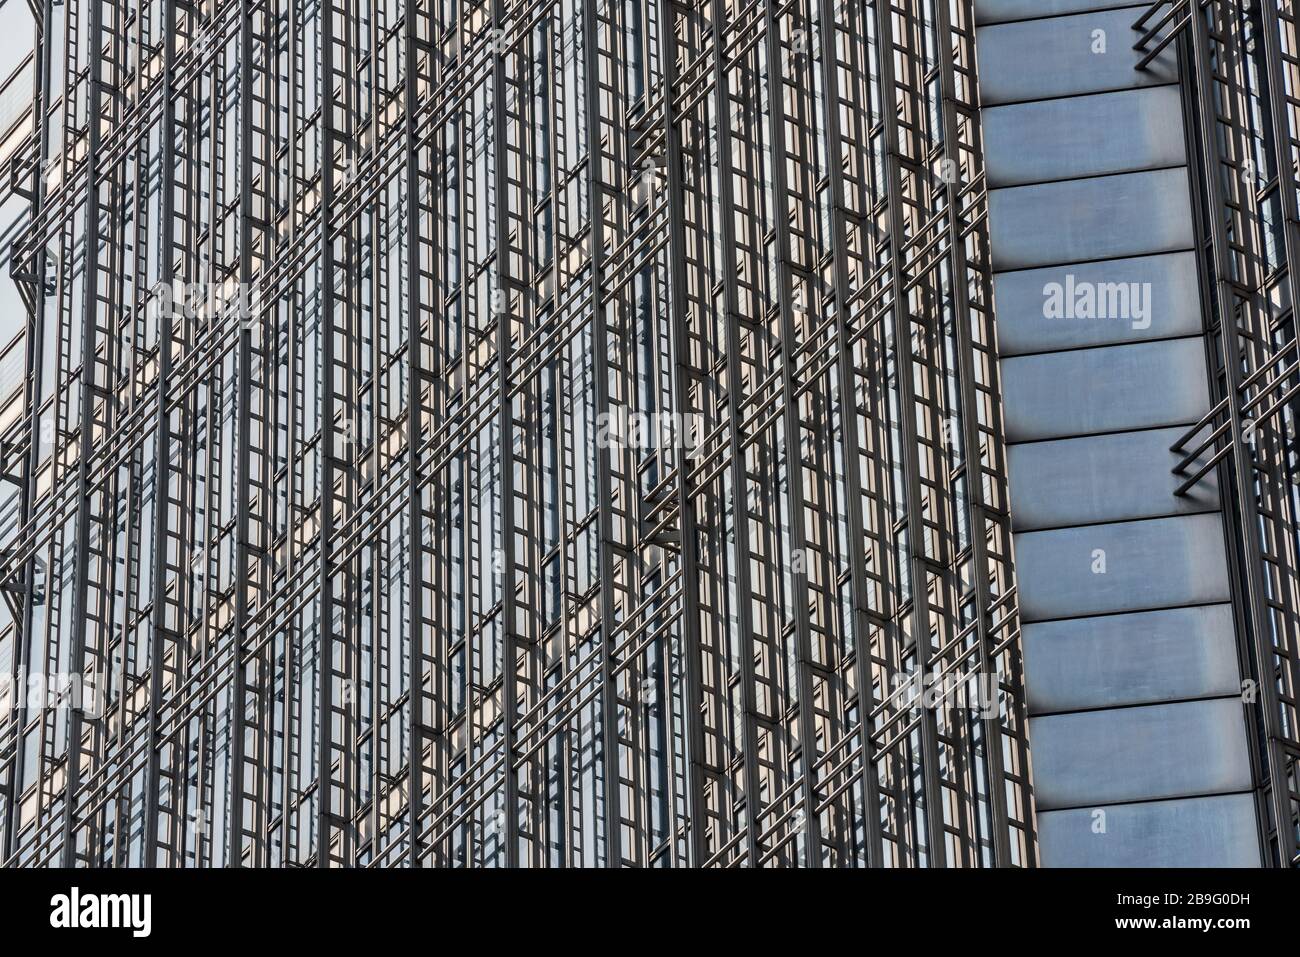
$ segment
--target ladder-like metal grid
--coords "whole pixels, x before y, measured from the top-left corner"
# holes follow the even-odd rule
[[[13,172],[32,208],[11,255],[29,309],[25,378],[4,446],[16,489],[0,563],[10,617],[0,647],[6,668],[104,674],[108,693],[103,713],[25,707],[0,715],[0,860],[17,865],[684,865],[935,866],[1032,865],[1035,858],[993,332],[970,3],[809,0],[485,0],[205,0],[188,4],[42,0],[37,130]],[[1000,707],[917,707],[907,674],[996,678]],[[159,285],[199,283],[223,304],[168,308]],[[609,422],[654,415],[660,441],[637,443]]]
[[[1269,859],[1280,866],[1300,866],[1300,487],[1300,447],[1297,436],[1300,363],[1294,307],[1300,259],[1300,11],[1293,0],[1168,0],[1149,6],[1135,24],[1136,47],[1151,56],[1174,43],[1182,66],[1189,142],[1198,192],[1198,235],[1206,302],[1215,406],[1173,449],[1184,456],[1174,472],[1183,478],[1182,493],[1217,471],[1220,487],[1229,490],[1228,541],[1235,560],[1235,590],[1246,700],[1254,705],[1255,765],[1262,823]]]

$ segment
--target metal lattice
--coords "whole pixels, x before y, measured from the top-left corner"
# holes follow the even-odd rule
[[[8,865],[676,865],[943,866],[1032,865],[1035,858],[992,322],[970,3],[811,0],[382,2],[371,0],[201,0],[193,4],[45,0],[36,5],[36,124],[9,162],[29,209],[9,255],[30,316],[4,358],[23,355],[26,373],[5,398],[1,664],[13,677],[30,670],[104,676],[104,709],[20,707],[0,715],[0,837]],[[1001,708],[916,707],[907,675],[996,676]],[[610,426],[631,419],[679,424],[644,443]]]
[[[1229,533],[1233,546],[1243,670],[1255,687],[1256,776],[1269,856],[1275,864],[1300,867],[1300,714],[1297,710],[1300,669],[1300,455],[1297,434],[1300,357],[1294,311],[1296,275],[1300,275],[1300,16],[1292,0],[1237,2],[1230,0],[1168,0],[1147,7],[1135,25],[1137,44],[1149,57],[1175,43],[1186,79],[1185,97],[1199,182],[1198,235],[1207,295],[1215,405],[1173,450],[1185,454],[1175,473],[1186,477],[1180,491],[1186,492],[1217,468],[1221,487],[1230,490]]]

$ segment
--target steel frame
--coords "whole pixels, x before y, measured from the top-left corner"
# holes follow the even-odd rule
[[[9,866],[1033,866],[1035,851],[994,339],[970,3],[920,0],[481,0],[214,0],[158,5],[125,0],[43,0],[38,13],[38,124],[12,169],[31,210],[10,256],[30,313],[20,344],[28,374],[4,407],[6,465],[14,487],[0,564],[11,619],[0,633],[0,665],[105,674],[109,705],[101,716],[47,708],[0,713],[0,858]],[[915,706],[898,679],[909,674],[996,675],[1003,702],[995,715]],[[647,448],[600,440],[602,416],[616,410],[697,418],[698,451],[681,434]],[[157,308],[156,284],[176,281],[253,289],[255,308],[175,315]]]
[[[1300,684],[1300,457],[1296,430],[1300,384],[1294,304],[1300,263],[1300,15],[1290,0],[1244,4],[1227,0],[1167,0],[1149,5],[1137,21],[1135,49],[1146,51],[1141,67],[1172,42],[1179,52],[1197,213],[1197,232],[1208,338],[1214,403],[1210,412],[1172,447],[1181,457],[1173,472],[1184,479],[1179,492],[1184,495],[1212,473],[1227,492],[1226,537],[1234,568],[1234,592],[1245,697],[1254,714],[1255,766],[1261,835],[1267,860],[1275,866],[1300,866],[1300,737],[1297,691]]]

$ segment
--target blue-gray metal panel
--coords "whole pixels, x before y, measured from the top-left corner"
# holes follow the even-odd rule
[[[1128,173],[990,190],[989,196],[990,249],[994,266],[998,271],[1178,251],[1192,248],[1195,242],[1185,168]]]
[[[994,277],[995,305],[999,352],[1003,356],[1202,334],[1198,279],[1194,254],[1188,251],[1149,256],[1080,263],[1000,273]],[[1124,305],[1118,294],[1128,288],[1128,318],[1079,318],[1078,304],[1088,294],[1108,304]],[[1059,317],[1049,318],[1049,300],[1058,295],[1063,305],[1069,293],[1076,307]]]
[[[1016,564],[1019,575],[1022,618],[1027,622],[1229,601],[1230,593],[1221,522],[1218,512],[1169,518],[1014,534]]]
[[[1050,715],[1030,719],[1029,732],[1037,807],[1043,810],[1246,790],[1252,785],[1242,699],[1233,697]]]
[[[981,25],[1078,13],[1083,12],[1118,8],[1133,5],[1122,0],[1055,0],[975,0],[974,6],[977,24]],[[1138,17],[1143,7],[1133,8],[1133,20]]]
[[[1042,865],[1050,867],[1159,867],[1176,868],[1199,867],[1229,867],[1252,868],[1261,866],[1253,800],[1247,793],[1085,809],[1052,811],[1037,814]]]
[[[1213,471],[1185,496],[1173,494],[1185,478],[1171,471],[1183,456],[1169,451],[1171,446],[1187,429],[1180,427],[1080,437],[1053,441],[1024,443],[1011,446],[1008,453],[1011,510],[1014,530],[1021,531],[1074,525],[1104,523],[1215,510],[1219,505],[1217,483]],[[1204,453],[1196,464],[1204,463]]]
[[[1023,638],[1027,699],[1031,714],[1111,707],[1232,694],[1241,690],[1231,604],[1222,604],[1025,624]]]
[[[1131,26],[1141,11],[1131,7],[1113,10],[979,27],[976,32],[981,104],[985,107],[1002,103],[1132,88],[1173,82],[1177,75],[1177,59],[1172,45],[1165,48],[1143,72],[1134,69],[1142,55],[1131,48],[1137,37]],[[1092,52],[1102,48],[1101,39],[1104,35],[1104,52]]]
[[[1004,415],[1008,440],[1014,442],[1073,437],[1078,435],[1194,424],[1210,409],[1202,340],[1198,337],[1009,358],[1001,361]]]
[[[986,108],[982,113],[987,177],[990,187],[996,187],[1175,166],[1187,162],[1179,88],[1172,85]]]

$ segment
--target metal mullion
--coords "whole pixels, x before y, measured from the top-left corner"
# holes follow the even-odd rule
[[[997,661],[991,650],[990,628],[989,562],[987,550],[987,530],[989,522],[980,457],[979,408],[973,359],[974,350],[966,275],[969,267],[960,233],[957,177],[946,178],[948,245],[953,268],[952,294],[956,328],[959,386],[961,395],[964,457],[970,518],[978,645],[981,669],[986,675],[996,674]],[[984,746],[992,827],[991,839],[995,867],[1011,866],[1009,819],[1006,800],[1001,716],[980,715],[984,726]],[[945,143],[950,150],[960,150],[956,106],[957,95],[953,60],[940,57],[941,106]],[[942,42],[951,46],[952,26],[947,5],[940,3],[935,8],[937,30]],[[949,156],[950,161],[960,170],[959,156]],[[979,266],[982,281],[988,282],[987,273]]]
[[[726,309],[729,454],[730,476],[733,492],[732,528],[734,532],[736,605],[739,629],[734,639],[743,643],[740,659],[742,674],[742,742],[746,804],[745,855],[751,867],[758,866],[758,812],[760,797],[759,775],[755,757],[758,737],[754,721],[758,710],[754,686],[754,669],[752,609],[753,598],[749,572],[750,557],[747,480],[739,408],[743,401],[741,364],[742,349],[738,326],[739,307],[735,265],[735,209],[732,194],[731,119],[725,70],[720,53],[723,45],[725,9],[713,18],[714,90],[718,144],[720,225],[724,255],[723,272]],[[685,489],[688,472],[682,468],[680,485]],[[670,210],[675,211],[679,205],[670,198]],[[670,190],[671,198],[679,194]]]
[[[34,257],[37,286],[34,311],[26,325],[24,403],[28,448],[19,506],[19,528],[25,527],[32,518],[38,498],[36,476],[40,467],[41,399],[43,372],[42,352],[46,322],[45,272],[47,267],[47,247],[42,243]],[[42,0],[40,17],[41,42],[35,43],[33,72],[35,81],[32,115],[37,137],[36,161],[37,175],[31,202],[31,215],[34,220],[39,217],[48,188],[48,179],[44,171],[50,144],[48,100],[51,94],[52,53],[46,35],[52,16],[53,0]],[[0,824],[3,842],[0,846],[0,860],[8,861],[15,852],[18,810],[23,789],[23,763],[21,759],[24,727],[28,719],[28,708],[14,708],[9,724],[14,730],[14,752],[10,764],[9,792],[4,803],[4,820]],[[21,563],[21,579],[23,586],[21,615],[16,616],[9,675],[12,687],[16,687],[19,673],[30,650],[34,615],[36,556],[34,552]],[[46,600],[49,600],[51,576],[47,576]]]
[[[1257,665],[1272,670],[1273,650],[1265,617],[1266,588],[1261,576],[1259,528],[1251,463],[1243,436],[1243,423],[1237,399],[1242,378],[1237,337],[1237,323],[1231,308],[1236,296],[1226,278],[1232,274],[1223,222],[1216,211],[1224,208],[1214,127],[1217,122],[1216,100],[1212,87],[1216,81],[1207,55],[1208,33],[1203,17],[1192,16],[1188,51],[1184,45],[1184,64],[1189,56],[1196,80],[1196,115],[1203,127],[1199,138],[1210,210],[1205,218],[1208,228],[1219,316],[1217,323],[1221,339],[1231,448],[1231,478],[1236,484],[1238,504],[1245,520],[1236,522],[1242,541],[1242,574],[1235,592],[1244,587],[1245,606],[1239,611],[1249,622]],[[1268,778],[1273,813],[1281,841],[1282,822],[1291,820],[1287,783],[1281,766],[1278,743],[1283,737],[1279,726],[1276,690],[1271,679],[1259,682],[1265,703],[1262,711],[1268,766],[1262,770]],[[1261,819],[1262,850],[1267,850],[1267,822]]]
[[[230,828],[234,848],[229,863],[235,867],[241,866],[243,853],[244,749],[247,684],[243,651],[248,624],[249,511],[247,491],[250,487],[250,434],[249,409],[251,401],[251,328],[241,316],[238,337],[235,461],[236,514],[235,535],[235,657],[231,709],[235,725],[231,737],[231,783]],[[253,132],[250,102],[252,98],[252,34],[253,0],[239,0],[240,12],[239,38],[241,65],[239,72],[239,119],[241,160],[239,164],[239,281],[246,290],[251,283],[250,245],[252,240],[251,209]],[[251,864],[258,865],[260,839],[254,839]]]
[[[569,377],[565,370],[566,358],[561,351],[548,362],[554,399],[555,428],[550,441],[554,465],[552,482],[555,530],[554,549],[557,555],[557,573],[560,584],[560,605],[557,609],[560,655],[556,685],[566,685],[573,674],[570,649],[576,636],[570,631],[570,618],[565,609],[567,585],[573,570],[570,566],[569,549],[565,547],[568,516],[565,497],[566,443],[568,437],[563,412],[568,397],[566,387]],[[547,266],[551,292],[547,299],[548,316],[558,317],[561,311],[555,306],[560,293],[560,259],[556,234],[561,218],[559,176],[560,160],[558,132],[559,118],[554,80],[557,70],[557,37],[551,16],[541,18],[544,49],[540,53],[545,79],[546,141],[544,145],[549,179],[549,205],[552,225],[550,260]],[[557,745],[556,802],[561,833],[557,842],[562,866],[571,867],[576,863],[571,837],[573,831],[574,811],[569,785],[573,771],[566,734]],[[538,704],[550,695],[550,690],[544,690]],[[546,829],[550,834],[551,820],[548,814]],[[552,797],[547,793],[548,810]],[[548,679],[543,676],[544,689]]]
[[[764,0],[768,110],[771,127],[772,194],[774,206],[771,211],[777,247],[777,304],[782,331],[781,366],[781,394],[787,397],[783,410],[787,489],[791,554],[806,554],[803,518],[801,427],[794,397],[793,353],[797,339],[793,315],[790,269],[791,254],[788,221],[788,194],[785,172],[786,156],[783,107],[784,77],[780,64],[780,49],[774,0]],[[811,868],[820,868],[822,854],[819,816],[816,812],[815,754],[816,746],[813,706],[810,623],[806,597],[806,572],[791,572],[793,590],[791,601],[795,622],[800,751],[802,772],[801,793],[807,851],[805,862]]]
[[[1283,24],[1281,10],[1273,4],[1266,3],[1259,5],[1263,26],[1269,111],[1276,155],[1274,173],[1280,198],[1292,329],[1294,337],[1296,320],[1295,299],[1300,287],[1300,243],[1295,232],[1300,218],[1296,184],[1287,174],[1294,173],[1293,147],[1297,144],[1290,129],[1288,101],[1295,99],[1286,95],[1284,56],[1281,48]],[[1281,850],[1284,826],[1286,833],[1286,855],[1278,854],[1283,865],[1295,862],[1300,846],[1290,812],[1290,786],[1284,796],[1288,811],[1287,816],[1278,820],[1278,839]],[[1278,662],[1280,647],[1274,644],[1273,667],[1289,671],[1293,695],[1295,681],[1300,678],[1300,660],[1293,640],[1288,651]],[[1265,421],[1293,399],[1300,386],[1295,384],[1257,420]],[[1294,595],[1284,587],[1279,598],[1290,618],[1295,611]],[[1294,363],[1273,380],[1280,389],[1296,367]],[[1280,760],[1283,780],[1289,780],[1286,757],[1275,748],[1275,760]],[[1284,449],[1279,466],[1292,474],[1275,477],[1296,480],[1295,469],[1288,469]],[[1273,361],[1277,363],[1296,341],[1293,337],[1292,341],[1274,354]],[[1292,20],[1291,24],[1300,38],[1300,24]],[[1258,397],[1243,407],[1243,414]],[[1296,738],[1293,728],[1291,742]]]
[[[422,487],[419,479],[418,438],[422,431],[421,401],[422,369],[420,283],[420,186],[415,118],[419,89],[415,70],[418,62],[418,14],[415,0],[407,0],[404,9],[404,44],[405,58],[404,97],[405,172],[407,185],[406,206],[406,265],[408,289],[407,395],[408,569],[408,732],[408,865],[420,868],[420,829],[423,786],[423,546]]]
[[[603,778],[606,867],[620,867],[622,859],[621,820],[619,789],[619,747],[617,727],[617,676],[613,670],[613,633],[615,629],[612,504],[611,495],[612,473],[609,449],[597,447],[598,549],[598,574],[600,590],[602,700],[601,737],[604,748],[601,765]],[[590,219],[587,228],[591,246],[590,257],[593,338],[592,357],[596,415],[609,410],[610,404],[607,361],[608,353],[607,329],[603,312],[604,300],[603,253],[604,187],[600,180],[600,127],[597,113],[599,57],[596,52],[597,34],[595,23],[599,0],[583,0],[583,48],[589,59],[583,66],[584,97],[587,140],[586,165]]]
[[[820,43],[827,164],[831,198],[830,217],[835,300],[837,400],[841,418],[841,438],[845,467],[843,478],[847,524],[855,658],[854,667],[859,718],[858,734],[861,752],[860,789],[867,843],[865,856],[867,866],[877,865],[884,859],[879,811],[879,794],[871,736],[870,717],[873,707],[872,680],[869,667],[871,627],[866,614],[870,604],[866,581],[866,562],[861,533],[865,527],[861,502],[861,450],[859,446],[854,353],[846,328],[852,316],[846,306],[849,296],[849,278],[846,254],[847,240],[843,214],[845,199],[842,164],[838,67],[839,63],[833,0],[816,0],[821,37]]]
[[[496,49],[493,61],[493,173],[494,177],[496,290],[502,298],[501,308],[496,311],[496,357],[499,396],[498,425],[499,435],[502,569],[501,604],[502,731],[504,754],[504,800],[506,819],[506,867],[519,865],[519,792],[515,753],[518,690],[517,685],[518,651],[515,635],[515,597],[513,400],[510,387],[511,328],[513,324],[510,267],[509,217],[506,207],[509,188],[506,116],[507,103],[505,65],[506,49]],[[492,0],[492,20],[500,35],[505,33],[505,0]]]
[[[101,122],[88,122],[89,130],[85,162],[91,179],[85,202],[84,247],[88,285],[83,300],[80,384],[80,447],[77,464],[76,568],[73,590],[71,673],[83,674],[86,645],[90,500],[89,459],[93,446],[93,414],[99,266],[98,262],[99,246],[98,188],[95,181],[99,160]],[[81,773],[80,760],[82,725],[80,711],[69,711],[68,751],[62,834],[62,867],[75,867],[75,813]],[[111,0],[90,0],[89,35],[87,55],[88,110],[98,113],[101,99],[102,4]]]
[[[157,835],[161,781],[159,749],[155,740],[158,729],[158,716],[162,706],[163,633],[166,627],[165,575],[168,489],[170,482],[170,421],[165,402],[159,401],[155,423],[157,455],[154,522],[150,667],[149,748],[145,788],[146,797],[144,867],[155,868],[157,859]],[[172,248],[174,240],[174,152],[176,92],[174,86],[176,19],[174,5],[164,4],[162,8],[164,54],[164,100],[160,196],[161,242],[160,281],[170,286],[174,278]],[[171,310],[161,310],[158,318],[159,368],[156,385],[160,395],[165,394],[171,375],[172,345]]]
[[[685,447],[681,446],[676,455],[680,476],[677,492],[677,511],[680,515],[681,619],[681,654],[684,669],[682,694],[686,743],[686,827],[689,833],[686,866],[699,866],[706,859],[705,824],[707,813],[702,767],[705,756],[705,737],[701,715],[703,679],[699,657],[699,574],[694,564],[698,538],[689,468],[685,468]],[[686,250],[685,222],[679,198],[686,196],[681,166],[685,152],[681,142],[680,117],[673,107],[671,95],[663,98],[664,149],[668,195],[668,288],[673,354],[672,388],[677,412],[684,413],[689,406],[690,335],[685,272]],[[676,86],[676,31],[673,25],[673,0],[659,0],[659,57],[666,91]],[[677,855],[677,819],[672,824],[672,854]]]
[[[332,833],[332,777],[331,773],[334,603],[333,598],[333,568],[330,561],[330,546],[334,538],[333,504],[334,472],[333,462],[334,394],[334,260],[331,209],[334,203],[334,140],[333,121],[334,35],[333,24],[335,0],[321,0],[319,54],[321,77],[321,99],[319,104],[321,201],[320,207],[321,283],[318,293],[321,304],[319,321],[321,350],[320,414],[321,480],[317,495],[319,504],[318,561],[320,615],[318,625],[318,683],[317,720],[319,727],[317,766],[317,836],[316,867],[329,867],[329,849]]]
[[[302,632],[296,621],[290,620],[285,627],[284,670],[285,674],[282,797],[282,827],[281,866],[288,866],[300,848],[290,843],[295,829],[296,808],[303,801],[295,786],[298,782],[301,756],[292,749],[296,730],[301,737],[301,728],[294,712],[295,698],[307,696],[298,688],[295,670],[301,671],[301,665],[295,661],[295,651],[305,657],[300,646]],[[300,93],[305,81],[297,53],[297,37],[300,12],[299,0],[287,0],[285,60],[289,75],[286,117],[290,142],[287,152],[293,161],[289,163],[287,192],[290,197],[298,195],[296,185],[304,179],[299,147],[292,142],[299,124]],[[291,473],[302,446],[303,411],[299,410],[301,365],[297,359],[306,330],[303,322],[290,322],[286,339],[286,471]],[[301,500],[301,489],[304,483],[300,477],[290,481],[286,501],[287,517],[306,513],[306,506]],[[287,531],[285,579],[289,581],[299,563],[293,548],[294,533],[291,528]],[[286,295],[295,315],[302,315],[300,284],[295,282]],[[295,216],[290,215],[287,233],[296,233]]]
[[[896,50],[892,26],[892,0],[877,0],[876,12],[883,128],[887,155],[882,160],[885,171],[886,202],[890,225],[890,285],[895,293],[889,308],[893,318],[894,361],[899,391],[899,428],[902,434],[903,476],[913,608],[917,664],[923,676],[932,658],[928,586],[928,562],[924,553],[924,521],[918,477],[920,473],[915,419],[917,398],[913,381],[912,318],[906,300],[904,274],[900,246],[905,233],[902,211],[901,169],[896,111],[898,90],[892,61]],[[942,786],[938,776],[939,757],[936,720],[932,711],[922,708],[921,720],[923,756],[922,773],[930,863],[942,867],[946,861]],[[895,621],[895,634],[903,634]]]

